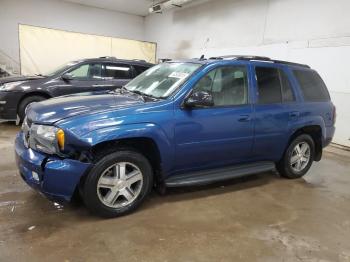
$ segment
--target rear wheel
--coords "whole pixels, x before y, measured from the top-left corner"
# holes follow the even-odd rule
[[[295,138],[289,145],[281,161],[277,164],[277,168],[280,174],[284,177],[291,179],[299,178],[306,174],[310,168],[312,164],[314,157],[315,147],[314,142],[311,136],[304,134]]]
[[[33,103],[35,102],[39,102],[45,100],[46,100],[46,98],[42,96],[37,96],[38,95],[34,96],[30,96],[23,99],[20,104],[18,108],[18,114],[20,122],[24,122],[23,121],[25,117],[25,112],[28,106]]]
[[[89,173],[84,184],[83,195],[84,201],[89,210],[98,215],[105,217],[115,217],[129,213],[136,209],[145,199],[151,190],[153,183],[153,175],[151,166],[146,158],[138,152],[129,151],[120,151],[106,156],[101,159]]]

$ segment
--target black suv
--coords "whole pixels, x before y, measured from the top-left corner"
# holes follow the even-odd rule
[[[11,77],[0,79],[0,120],[13,121],[22,121],[25,114],[25,110],[30,103],[37,102],[54,97],[85,92],[96,92],[116,89],[125,85],[132,79],[154,65],[141,60],[122,60],[111,57],[101,57],[94,59],[87,59],[71,62],[46,75]]]

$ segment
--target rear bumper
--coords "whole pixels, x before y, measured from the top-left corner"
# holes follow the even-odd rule
[[[335,127],[333,126],[328,126],[330,127],[326,127],[326,132],[325,136],[323,140],[322,146],[325,147],[327,147],[331,142],[333,138],[335,131]]]
[[[22,97],[22,93],[20,92],[14,92],[0,91],[0,120],[5,120],[9,121],[16,120],[17,114],[17,109],[18,103]]]
[[[60,159],[56,157],[42,154],[31,149],[27,149],[24,145],[21,132],[16,136],[15,147],[15,151],[16,161],[20,175],[29,186],[43,194],[48,198],[55,201],[70,201],[81,178],[89,169],[92,164],[88,163],[83,163],[79,161],[70,159]]]

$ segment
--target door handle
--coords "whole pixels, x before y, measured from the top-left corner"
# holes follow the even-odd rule
[[[250,116],[248,115],[240,115],[238,119],[239,122],[246,122],[250,121]]]
[[[300,112],[296,111],[291,112],[289,114],[290,118],[296,118],[300,116]]]

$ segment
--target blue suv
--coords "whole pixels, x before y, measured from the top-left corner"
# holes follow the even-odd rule
[[[305,65],[275,60],[264,57],[233,56],[196,59],[183,61],[171,61],[154,66],[137,77],[121,89],[95,95],[77,95],[56,98],[30,105],[21,132],[17,135],[15,147],[17,164],[21,175],[27,184],[55,201],[70,201],[75,194],[80,195],[88,208],[94,213],[106,217],[114,217],[131,212],[143,202],[154,186],[162,188],[205,184],[261,172],[277,169],[282,176],[290,179],[302,177],[309,169],[313,162],[321,159],[323,148],[329,144],[334,134],[335,108],[330,99],[326,86],[316,71]]]

